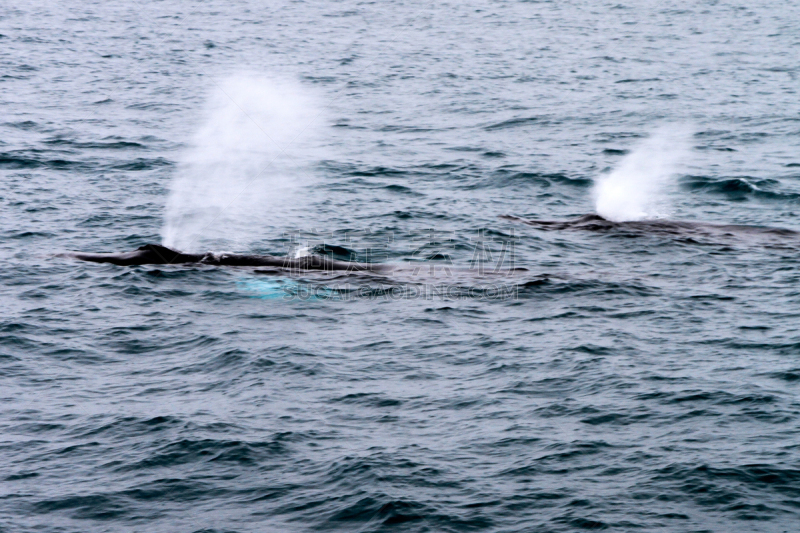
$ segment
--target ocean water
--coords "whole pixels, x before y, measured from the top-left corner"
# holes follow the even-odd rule
[[[0,508],[1,532],[526,531],[787,532],[800,530],[800,236],[800,66],[800,7],[770,0],[681,2],[485,1],[439,3],[338,1],[53,3],[33,0],[0,8]],[[322,253],[403,266],[399,276],[303,274],[193,265],[119,267],[55,257],[60,251],[128,251],[151,241],[183,249],[295,255]],[[623,224],[601,231],[543,229],[499,216],[562,220],[595,212],[617,221],[663,219],[793,230],[634,231]]]

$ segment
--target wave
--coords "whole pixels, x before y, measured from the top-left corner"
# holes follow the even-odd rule
[[[563,185],[580,189],[587,189],[591,187],[593,183],[591,179],[579,176],[570,176],[564,173],[551,173],[523,172],[504,170],[499,170],[490,175],[488,178],[482,178],[473,183],[462,187],[466,190],[472,190],[490,188],[494,188],[501,189],[506,188],[527,187],[533,185],[544,188],[548,188],[554,185]]]
[[[32,157],[20,154],[8,153],[0,153],[0,169],[14,170],[18,170],[38,168],[42,167],[56,169],[62,169],[84,167],[85,163],[78,161],[72,161],[61,159],[45,159]]]
[[[714,178],[706,176],[689,175],[679,179],[682,187],[693,192],[699,192],[722,196],[731,201],[745,201],[751,199],[786,201],[794,202],[800,199],[800,193],[785,190],[781,190],[782,182],[776,179],[747,176],[724,177]]]
[[[548,124],[549,122],[539,117],[519,117],[488,125],[482,128],[487,131],[501,130],[526,126],[533,124]]]
[[[150,158],[137,158],[132,160],[100,163],[95,160],[73,160],[57,158],[49,158],[29,153],[8,153],[0,153],[0,169],[13,170],[27,170],[40,168],[47,169],[87,172],[107,170],[134,171],[146,171],[175,165],[172,161],[162,157]],[[124,149],[128,148],[118,147],[113,149]]]
[[[129,141],[124,141],[120,140],[107,142],[81,142],[64,139],[53,139],[42,142],[46,145],[57,146],[65,146],[80,149],[107,149],[111,150],[134,149],[141,149],[146,147],[140,143]]]

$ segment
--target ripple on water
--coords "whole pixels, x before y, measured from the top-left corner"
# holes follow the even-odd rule
[[[798,313],[797,67],[790,63],[800,13],[792,3],[674,9],[652,2],[599,8],[586,2],[394,4],[210,3],[191,9],[172,1],[142,5],[133,18],[127,4],[74,5],[68,14],[41,0],[28,0],[5,12],[0,51],[9,66],[0,77],[0,172],[3,178],[0,217],[0,478],[3,482],[0,532],[181,531],[231,533],[262,531],[754,531],[795,531],[800,520]],[[199,233],[220,229],[216,249],[282,254],[301,248],[341,259],[375,259],[407,267],[453,261],[454,272],[435,295],[418,291],[434,282],[401,272],[393,276],[291,276],[276,270],[170,265],[124,267],[80,263],[48,255],[68,250],[126,251],[160,239],[167,195],[180,174],[223,177]],[[595,211],[593,185],[616,169],[664,122],[692,125],[691,145],[665,186],[657,210],[670,220],[604,226],[595,219],[549,231],[499,216],[568,221]],[[209,122],[205,103],[214,86],[236,70],[237,64],[270,79],[295,79],[322,111],[274,130],[237,95],[230,124]],[[476,260],[497,262],[504,242],[519,270],[497,278],[469,270]],[[225,233],[231,202],[261,216],[238,218],[248,239]],[[235,144],[224,141],[255,121],[259,126]],[[304,115],[297,98],[274,112]],[[499,299],[490,284],[510,289]],[[198,151],[197,136],[212,140]]]

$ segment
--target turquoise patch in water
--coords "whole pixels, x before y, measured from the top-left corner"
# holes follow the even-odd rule
[[[331,299],[335,297],[336,292],[324,286],[311,286],[307,284],[302,284],[286,279],[253,279],[238,282],[239,288],[250,293],[250,297],[265,299],[302,300],[302,301]]]
[[[249,293],[251,297],[265,299],[291,299],[297,288],[297,284],[288,280],[274,279],[263,280],[258,279],[237,282],[239,288]]]

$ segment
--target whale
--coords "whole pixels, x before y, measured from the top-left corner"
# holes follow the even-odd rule
[[[502,215],[498,218],[523,224],[547,231],[559,230],[570,230],[617,234],[627,237],[631,237],[652,234],[676,237],[686,240],[726,240],[730,238],[737,240],[749,237],[762,241],[771,241],[777,243],[787,243],[800,240],[800,232],[790,229],[762,226],[727,224],[718,224],[702,222],[664,219],[649,219],[626,221],[613,221],[596,214],[591,213],[576,218],[564,220],[551,220],[527,219],[510,215]]]
[[[120,266],[157,265],[183,265],[190,264],[233,267],[257,267],[254,272],[264,274],[280,274],[287,271],[290,275],[310,272],[329,273],[338,275],[361,274],[371,274],[383,278],[389,276],[414,282],[450,279],[453,283],[478,279],[497,279],[505,277],[525,276],[528,272],[527,268],[510,263],[499,265],[472,265],[468,268],[454,266],[450,260],[442,261],[423,261],[399,263],[367,263],[335,259],[325,255],[313,254],[297,258],[282,256],[223,253],[186,253],[156,244],[146,244],[130,252],[106,253],[65,252],[53,255],[60,257],[95,263],[105,263]],[[354,255],[346,249],[325,244],[320,250],[331,252],[341,251],[340,256]]]
[[[133,251],[118,253],[97,253],[69,252],[58,254],[56,256],[96,263],[107,263],[120,266],[197,264],[220,266],[251,267],[264,267],[297,271],[356,272],[369,272],[380,273],[389,270],[388,265],[336,260],[323,255],[312,255],[296,258],[282,256],[221,253],[186,253],[156,244],[146,244]]]

